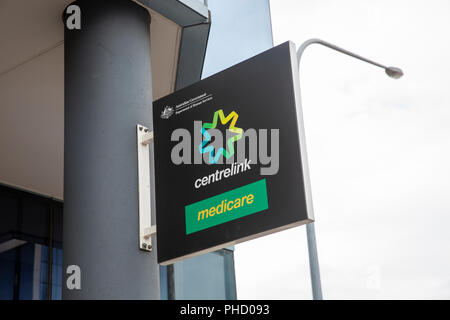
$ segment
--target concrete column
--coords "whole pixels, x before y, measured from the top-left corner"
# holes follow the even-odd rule
[[[156,251],[149,253],[138,250],[138,190],[136,136],[136,123],[151,127],[152,89],[150,58],[150,16],[146,10],[130,0],[81,0],[73,3],[81,7],[81,29],[65,30],[65,133],[63,255],[63,299],[159,299],[159,268],[156,261]],[[81,290],[69,290],[66,286],[66,268],[70,265],[78,265],[81,269]]]

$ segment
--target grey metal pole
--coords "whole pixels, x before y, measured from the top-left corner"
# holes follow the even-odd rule
[[[310,223],[306,225],[307,235],[307,240],[309,257],[310,269],[311,281],[313,297],[313,300],[322,300],[323,298],[322,293],[320,273],[318,257],[316,242],[315,230],[314,223]]]
[[[82,0],[74,2],[81,8],[81,30],[65,28],[65,111],[63,258],[63,299],[160,299],[159,269],[156,259],[156,250],[149,253],[139,250],[138,205],[138,181],[136,135],[136,127],[138,123],[151,128],[152,100],[152,87],[150,57],[150,16],[147,10],[130,0]],[[81,270],[81,289],[69,289],[66,285],[69,276],[66,272],[68,265],[77,265]]]
[[[309,259],[313,300],[323,300],[318,257],[314,223],[306,224]],[[319,44],[344,54],[376,66],[385,70],[386,74],[390,77],[397,79],[404,75],[401,69],[394,67],[389,67],[373,61],[342,48],[320,39],[313,38],[306,41],[301,45],[297,51],[297,61],[300,74],[300,63],[303,52],[310,44]],[[300,97],[300,107],[302,105]]]

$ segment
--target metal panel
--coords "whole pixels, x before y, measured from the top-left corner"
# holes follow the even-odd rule
[[[175,88],[178,90],[183,88],[200,80],[202,75],[203,65],[211,23],[202,23],[197,25],[186,27],[183,30],[180,47],[180,51],[178,63],[176,82]]]
[[[199,1],[191,0],[138,0],[138,2],[145,6],[154,10],[181,26],[186,26],[201,23],[205,21],[208,17],[208,10],[206,6]]]

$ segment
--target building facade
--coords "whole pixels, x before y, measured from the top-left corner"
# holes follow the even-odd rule
[[[3,3],[0,14],[0,144],[0,299],[236,299],[233,248],[229,248],[164,267],[157,266],[155,252],[148,253],[137,249],[138,239],[136,134],[135,129],[137,123],[152,127],[151,113],[152,101],[272,47],[269,0],[140,0],[98,0],[82,1],[44,0],[34,1],[16,0]],[[68,277],[67,268],[72,265],[79,266],[81,271],[81,289],[71,290],[65,285]],[[81,11],[80,28],[69,28],[66,22],[71,16],[70,5],[77,5]]]

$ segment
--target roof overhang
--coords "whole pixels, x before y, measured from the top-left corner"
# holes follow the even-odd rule
[[[211,23],[209,11],[204,1],[194,0],[134,0],[150,10],[156,12],[177,24],[182,28],[176,72],[175,81],[175,89],[180,89],[197,81],[201,78],[204,60]]]
[[[2,0],[0,6],[0,78],[0,183],[58,199],[63,199],[64,109],[64,39],[61,15],[65,7],[73,1],[63,0]],[[201,76],[210,26],[209,12],[205,4],[197,0],[136,0],[134,1],[147,8],[152,16],[152,21],[150,26],[153,86],[153,98],[157,99],[177,89],[198,81]]]

